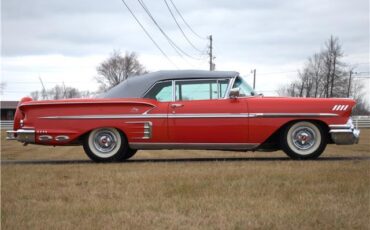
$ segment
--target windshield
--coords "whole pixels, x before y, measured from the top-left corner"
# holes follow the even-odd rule
[[[254,96],[255,94],[255,92],[253,90],[244,79],[239,76],[235,79],[235,80],[234,84],[232,88],[239,88],[240,90],[240,96]]]

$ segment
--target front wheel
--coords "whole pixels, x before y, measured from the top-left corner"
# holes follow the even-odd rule
[[[96,162],[118,162],[123,161],[129,158],[135,154],[135,152],[129,148],[127,140],[123,133],[118,130],[114,128],[99,128],[90,132],[85,139],[83,145],[85,152],[89,158]]]
[[[327,144],[326,136],[323,131],[323,128],[319,125],[315,123],[307,121],[301,121],[292,124],[286,127],[283,131],[280,137],[280,141],[282,150],[289,156],[293,159],[314,159],[320,156],[325,149]]]

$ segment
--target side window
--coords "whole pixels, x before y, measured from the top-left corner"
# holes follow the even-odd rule
[[[223,80],[218,80],[219,92],[219,98],[224,98],[229,84],[229,79],[225,79]]]
[[[253,90],[241,77],[237,77],[235,80],[233,87],[234,88],[239,88],[240,90],[240,96],[251,96],[255,95],[255,94]]]
[[[218,88],[217,80],[192,80],[190,81],[176,81],[176,101],[195,100],[204,100],[217,99],[218,97]]]
[[[172,82],[170,81],[166,81],[164,82],[159,82],[154,85],[146,94],[144,97],[145,98],[149,98],[154,99],[158,101],[165,102],[172,101]]]

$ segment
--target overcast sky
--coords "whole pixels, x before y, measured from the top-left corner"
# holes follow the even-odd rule
[[[49,0],[2,0],[1,5],[2,47],[2,81],[7,84],[2,96],[2,100],[18,100],[32,91],[41,89],[40,77],[48,88],[61,83],[81,89],[93,91],[98,88],[95,79],[97,66],[115,50],[137,52],[142,63],[150,71],[165,69],[208,69],[208,61],[204,55],[208,45],[207,36],[213,34],[216,70],[235,70],[246,76],[251,85],[250,69],[257,69],[257,89],[267,95],[274,95],[277,88],[293,80],[309,56],[323,48],[325,42],[332,34],[340,39],[345,54],[344,61],[357,66],[355,71],[364,72],[361,77],[369,77],[369,0],[307,0],[301,1],[285,0],[173,0],[193,30],[204,38],[198,38],[178,19],[185,33],[197,49],[202,50],[203,56],[186,41],[172,18],[163,0],[144,1],[165,32],[189,55],[198,59],[180,57],[170,46],[140,6],[137,0],[125,0],[138,18],[175,65],[168,61],[152,43],[120,0],[81,0],[71,1]],[[369,80],[363,80],[369,92]]]

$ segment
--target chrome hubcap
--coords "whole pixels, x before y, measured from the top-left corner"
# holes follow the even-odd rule
[[[298,127],[292,134],[292,138],[294,146],[301,150],[305,150],[309,149],[315,144],[316,140],[315,141],[316,138],[315,131],[312,129],[308,127]]]
[[[94,141],[94,145],[96,149],[100,152],[104,153],[108,153],[110,152],[116,147],[117,139],[116,135],[112,132],[108,130],[102,130],[95,135]]]

